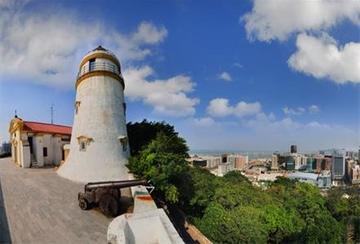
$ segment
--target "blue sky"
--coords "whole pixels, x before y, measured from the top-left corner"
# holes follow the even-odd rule
[[[125,93],[128,105],[127,121],[137,121],[146,118],[152,120],[164,120],[174,125],[193,150],[203,149],[218,150],[287,150],[289,144],[298,144],[301,151],[329,148],[357,148],[360,144],[360,1],[297,1],[295,5],[289,0],[216,1],[121,1],[66,1],[5,1],[0,2],[0,141],[8,140],[7,127],[16,109],[19,116],[26,120],[50,122],[50,105],[55,105],[55,123],[72,125],[75,94],[74,85],[78,64],[82,56],[99,44],[103,45],[113,51],[121,61],[126,85]]]

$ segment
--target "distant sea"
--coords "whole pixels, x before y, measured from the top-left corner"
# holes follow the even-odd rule
[[[235,150],[212,150],[200,149],[198,150],[190,150],[190,155],[195,155],[195,154],[199,156],[209,155],[214,156],[219,156],[223,154],[236,154],[247,155],[249,158],[249,160],[260,158],[268,158],[270,159],[273,153],[280,153],[278,154],[290,153],[287,151],[255,151]],[[300,154],[311,155],[317,154],[320,151],[308,151],[304,152],[299,152]],[[330,154],[334,151],[338,151],[341,149],[328,149],[324,150],[319,150]]]
[[[219,156],[223,154],[239,154],[244,155],[249,157],[249,160],[260,158],[271,158],[271,157],[274,152],[275,151],[251,151],[231,150],[190,150],[190,155],[195,155],[195,154],[199,156],[209,155],[214,156]],[[283,153],[281,152],[280,152],[278,153]]]

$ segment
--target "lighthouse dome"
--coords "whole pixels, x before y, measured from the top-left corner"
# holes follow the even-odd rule
[[[80,63],[79,71],[77,77],[76,87],[85,79],[92,76],[101,75],[107,75],[112,77],[118,80],[122,83],[124,89],[124,85],[123,78],[121,72],[121,66],[119,61],[115,55],[100,45],[96,48],[88,53],[84,56]]]

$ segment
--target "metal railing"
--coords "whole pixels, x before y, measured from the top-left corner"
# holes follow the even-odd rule
[[[77,78],[78,78],[90,72],[95,71],[109,71],[114,73],[122,77],[121,73],[117,65],[109,63],[101,63],[93,62],[95,63],[91,63],[88,65],[83,66],[78,73]]]

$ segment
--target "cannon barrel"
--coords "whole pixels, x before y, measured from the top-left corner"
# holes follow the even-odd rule
[[[85,191],[97,188],[123,188],[147,184],[147,181],[145,180],[125,180],[121,181],[111,181],[95,182],[91,182],[86,184],[85,187]]]

